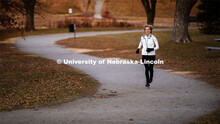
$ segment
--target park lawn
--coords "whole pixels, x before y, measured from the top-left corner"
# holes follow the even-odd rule
[[[160,48],[157,52],[156,59],[164,60],[165,64],[161,65],[156,65],[156,67],[168,70],[172,70],[172,72],[193,72],[183,76],[191,77],[202,80],[206,82],[219,89],[220,89],[220,60],[219,56],[220,52],[218,51],[211,51],[208,55],[205,49],[206,46],[219,46],[219,43],[213,40],[220,37],[217,35],[208,35],[202,34],[197,30],[189,30],[190,35],[193,40],[193,43],[177,43],[169,42],[172,32],[170,31],[164,31],[152,32],[157,38],[159,42]],[[98,36],[79,38],[72,38],[58,41],[57,44],[65,47],[70,48],[91,49],[96,51],[89,52],[83,53],[86,54],[106,58],[119,58],[139,60],[141,59],[141,55],[134,54],[137,48],[140,40],[140,36],[144,33],[129,33],[125,34],[118,34]],[[208,123],[213,124],[217,124],[220,122],[219,117],[220,119],[220,110],[218,109],[214,111],[197,119],[189,124],[206,124]],[[103,51],[97,51],[101,49]],[[193,75],[195,76],[188,76]]]
[[[218,110],[215,110],[208,114],[201,117],[194,121],[189,123],[190,124],[219,124],[220,122],[220,109],[216,109]]]
[[[90,96],[94,94],[100,85],[98,81],[97,81],[80,71],[71,67],[64,65],[60,65],[55,62],[51,60],[28,54],[22,52],[16,49],[13,44],[9,44],[6,42],[2,43],[5,39],[13,37],[17,37],[21,35],[18,31],[14,30],[9,30],[0,35],[0,66],[1,70],[0,81],[0,111],[5,111],[26,108],[35,108],[40,106],[56,104],[75,100],[82,97],[86,96]],[[32,35],[50,34],[59,33],[67,33],[69,29],[58,29],[56,30],[37,30],[33,32],[25,32],[25,36]],[[77,30],[80,32],[92,31],[113,30],[126,30],[123,28],[81,28]],[[0,31],[2,33],[4,31]]]
[[[99,82],[80,71],[71,67],[64,65],[59,65],[54,61],[43,58],[36,56],[27,54],[17,50],[15,48],[13,45],[5,44],[0,44],[0,66],[1,70],[0,81],[0,111],[5,111],[26,108],[35,108],[39,106],[56,104],[64,102],[72,101],[79,98],[86,96],[90,96],[94,94],[99,86]]]
[[[56,104],[75,100],[84,96],[90,96],[94,94],[100,85],[98,81],[97,81],[80,71],[71,67],[64,65],[59,65],[55,62],[51,60],[28,54],[22,52],[18,50],[16,50],[13,44],[14,37],[21,37],[21,33],[17,30],[5,30],[7,31],[0,30],[0,66],[1,70],[0,81],[0,111],[5,111],[25,108],[29,108],[41,106],[46,105]],[[31,32],[24,32],[24,36],[35,35],[49,34],[60,33],[68,33],[69,29],[46,29],[42,30],[38,30]],[[116,28],[78,28],[77,32],[99,31],[114,30],[128,30],[125,28]],[[128,28],[131,30],[136,28]]]
[[[61,29],[38,29],[32,32],[24,32],[24,36],[35,35],[41,35],[50,34],[65,33],[69,33],[69,29],[65,28]],[[78,32],[82,32],[99,31],[106,31],[123,30],[133,30],[138,28],[128,27],[130,28],[120,27],[111,27],[105,28],[99,27],[101,28],[78,28],[76,29],[76,33]],[[21,36],[21,31],[17,30],[0,30],[0,43],[3,40],[14,37],[21,37],[22,35]]]
[[[59,65],[50,60],[23,53],[13,48],[13,45],[4,44],[0,44],[1,55],[0,65],[1,69],[0,86],[0,105],[0,111],[11,110],[23,108],[27,108],[60,103],[60,102],[71,101],[77,98],[94,93],[99,85],[98,82],[88,76],[77,70],[64,65]],[[220,38],[216,35],[205,35],[201,34],[196,30],[191,30],[190,35],[195,42],[187,44],[179,44],[167,42],[171,35],[171,31],[152,32],[158,38],[160,45],[160,49],[157,53],[157,59],[161,59],[165,60],[165,65],[158,65],[158,67],[165,69],[182,70],[186,70],[189,68],[184,67],[185,63],[190,56],[192,60],[198,59],[207,60],[205,61],[200,61],[200,64],[194,64],[195,68],[191,68],[195,71],[201,66],[202,70],[209,69],[206,71],[212,71],[213,75],[205,71],[208,75],[199,78],[219,88],[219,83],[212,83],[211,81],[219,82],[219,78],[215,78],[219,73],[219,58],[216,57],[217,51],[212,51],[209,57],[206,55],[204,47],[207,46],[216,46],[219,44],[212,39],[216,38]],[[100,36],[83,38],[69,39],[65,41],[59,42],[59,44],[69,47],[81,48],[98,49],[107,49],[111,47],[110,51],[98,52],[90,52],[85,54],[108,58],[109,57],[115,57],[136,59],[140,59],[142,57],[134,53],[139,42],[140,36],[144,33],[130,33],[128,34],[123,34]],[[219,119],[219,109],[211,113],[200,118],[194,123],[215,123],[216,121],[216,115]],[[29,35],[33,35],[57,33],[67,33],[69,29],[61,29],[64,31],[58,30],[43,30],[30,33],[25,33],[25,36]],[[11,33],[7,33],[3,35],[0,35],[0,40],[21,35],[15,31]],[[68,92],[72,87],[74,90],[74,84],[77,84],[76,92]],[[85,31],[91,31],[91,29],[82,29]],[[67,87],[64,82],[69,82]],[[190,50],[194,52],[194,54],[190,54]],[[204,74],[197,71],[196,74]],[[104,29],[97,29],[98,32]],[[2,80],[7,81],[5,84]],[[81,87],[86,85],[87,88]],[[89,44],[86,44],[91,41],[93,41]],[[79,95],[74,95],[79,92]],[[5,74],[3,76],[3,69]],[[72,40],[74,40],[74,45],[72,41]],[[22,79],[20,81],[16,79]],[[85,90],[89,92],[84,92]]]
[[[219,46],[219,43],[213,39],[220,37],[217,35],[209,35],[201,34],[197,29],[191,29],[189,32],[191,37],[194,41],[191,43],[177,43],[169,42],[172,32],[170,31],[164,31],[152,32],[158,39],[160,48],[157,52],[156,59],[164,60],[164,64],[156,65],[157,67],[168,70],[172,70],[172,72],[178,72],[189,73],[185,76],[195,75],[193,77],[204,81],[210,84],[219,89],[220,87],[220,59],[219,57],[220,51],[213,50],[208,55],[205,46]],[[144,33],[128,33],[124,34],[120,34],[104,35],[90,37],[78,38],[72,38],[58,41],[57,44],[69,48],[73,48],[92,49],[96,51],[87,52],[84,54],[87,54],[104,58],[119,58],[139,60],[141,59],[141,55],[134,54],[137,48],[140,40],[140,36]],[[103,51],[97,51],[101,49]]]

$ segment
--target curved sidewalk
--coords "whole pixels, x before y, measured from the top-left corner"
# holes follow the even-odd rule
[[[85,124],[89,123],[94,124],[113,123],[122,124],[133,123],[144,124],[148,123],[153,124],[159,124],[186,123],[191,121],[220,107],[220,95],[219,91],[202,81],[186,78],[155,68],[154,82],[151,85],[151,89],[144,88],[145,82],[144,69],[143,65],[136,64],[134,65],[110,64],[106,64],[86,65],[74,64],[68,65],[81,70],[93,77],[101,83],[101,86],[97,94],[106,94],[116,92],[117,95],[108,98],[88,97],[77,100],[73,102],[65,103],[58,105],[41,107],[37,110],[33,109],[26,109],[7,112],[0,112],[0,123],[76,123]],[[83,54],[74,53],[54,44],[58,40],[73,37],[73,34],[66,33],[68,34],[58,34],[48,35],[32,36],[26,37],[26,40],[21,39],[17,40],[16,45],[18,49],[31,54],[35,54],[43,57],[57,61],[58,59],[65,60],[63,59],[87,60],[89,59],[97,61],[104,59]],[[93,32],[77,33],[77,37],[91,36],[108,34],[136,32],[140,30],[136,30],[134,31],[117,31]]]

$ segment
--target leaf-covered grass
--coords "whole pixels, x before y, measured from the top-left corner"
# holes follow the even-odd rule
[[[43,35],[47,34],[64,33],[69,33],[69,29],[68,28],[65,28],[61,29],[38,29],[32,32],[24,32],[24,36],[33,35]],[[99,27],[101,28],[78,28],[76,29],[76,33],[78,32],[82,32],[99,31],[106,31],[123,30],[131,30],[136,29],[138,28],[128,27],[130,28],[124,27],[113,27],[103,28]],[[20,37],[22,36],[20,31],[16,30],[0,30],[0,41],[3,40],[8,39],[6,38],[16,37]]]
[[[209,46],[216,47],[220,47],[220,43],[216,42],[217,41],[213,40],[220,37],[217,35],[208,35],[202,34],[197,30],[190,30],[190,35],[193,40],[193,43],[178,43],[168,42],[171,36],[172,32],[170,31],[166,31],[152,32],[157,38],[159,42],[160,48],[156,53],[156,59],[164,60],[165,64],[161,65],[155,65],[158,67],[164,69],[171,69],[175,71],[190,71],[199,76],[198,78],[210,84],[219,89],[220,85],[220,51],[213,50],[208,55],[205,47]],[[57,42],[57,44],[70,48],[81,48],[98,50],[102,49],[106,51],[96,51],[84,53],[91,55],[106,58],[118,58],[133,59],[137,60],[141,59],[141,55],[134,54],[137,48],[140,40],[140,36],[144,33],[130,33],[126,34],[119,34],[109,35],[90,37],[70,39],[62,40]],[[220,122],[219,118],[220,118],[219,110],[216,110],[211,113],[202,117],[195,121],[190,124],[219,124]]]
[[[0,111],[14,110],[17,109],[35,107],[46,105],[55,104],[74,100],[81,97],[90,95],[94,93],[99,86],[98,82],[80,71],[64,65],[58,65],[56,62],[32,55],[26,54],[15,49],[13,45],[2,43],[2,41],[12,37],[21,37],[21,33],[17,30],[0,30],[0,80]],[[37,30],[33,32],[24,32],[24,36],[33,35],[49,34],[60,33],[67,33],[70,31],[67,29],[45,29],[43,30]],[[118,28],[112,27],[110,28],[77,28],[77,32],[99,31],[116,30],[122,30],[135,29],[133,28]]]
[[[220,50],[212,50],[208,55],[205,47],[210,46],[220,46],[220,43],[214,40],[220,36],[216,35],[208,35],[202,34],[197,30],[190,30],[190,35],[193,41],[192,43],[177,43],[169,42],[169,38],[171,37],[172,31],[164,31],[152,32],[157,38],[159,42],[160,49],[156,53],[156,59],[164,60],[165,64],[161,65],[155,65],[158,67],[165,69],[171,69],[175,71],[188,71],[192,72],[197,75],[199,75],[199,79],[201,79],[213,85],[218,88],[220,88],[220,59],[219,54],[220,56]],[[84,53],[89,54],[95,56],[106,58],[120,58],[140,60],[141,59],[141,55],[134,54],[137,48],[140,40],[140,36],[144,33],[128,33],[126,34],[118,34],[98,36],[81,38],[72,38],[64,40],[58,41],[57,44],[62,45],[69,48],[80,48],[100,50],[106,50],[104,51],[95,51]]]
[[[71,67],[64,65],[60,65],[53,61],[45,59],[40,57],[27,54],[21,52],[10,46],[6,44],[0,44],[0,73],[1,71],[0,80],[0,111],[14,110],[16,109],[36,107],[46,105],[56,104],[64,102],[72,101],[82,97],[91,95],[96,92],[96,91],[99,86],[98,82],[87,75]]]
[[[220,109],[216,109],[218,110],[215,110],[208,114],[201,117],[194,121],[188,124],[219,124],[220,122]]]

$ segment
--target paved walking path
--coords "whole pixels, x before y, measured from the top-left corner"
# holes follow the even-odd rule
[[[26,109],[7,112],[0,112],[0,123],[37,123],[35,124],[44,123],[66,123],[99,124],[110,123],[126,124],[130,123],[147,124],[170,124],[174,123],[177,124],[189,122],[220,107],[220,92],[204,82],[197,80],[186,78],[155,68],[155,74],[153,82],[150,89],[144,88],[145,82],[144,69],[143,65],[138,64],[132,65],[126,65],[118,64],[120,65],[106,64],[102,64],[90,65],[69,65],[83,71],[98,80],[102,85],[97,94],[105,94],[117,91],[116,96],[105,98],[86,97],[72,102],[51,106],[41,107],[37,110],[33,109]],[[57,40],[73,37],[73,34],[65,33],[67,34],[58,34],[48,35],[32,36],[26,37],[26,40],[21,39],[17,40],[16,44],[17,48],[27,53],[34,54],[57,61],[59,59],[63,60],[64,59],[88,60],[89,59],[98,61],[104,59],[100,58],[71,52],[55,44]],[[132,32],[138,32],[137,31],[115,31],[97,32],[77,33],[77,37],[93,36],[103,34],[123,33]]]

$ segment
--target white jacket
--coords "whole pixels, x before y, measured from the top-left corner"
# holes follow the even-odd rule
[[[146,34],[142,36],[141,35],[141,39],[138,47],[139,50],[143,45],[142,51],[142,55],[155,55],[155,50],[158,50],[159,48],[158,39],[157,41],[156,37],[151,34],[150,34],[148,38],[146,35]],[[154,48],[154,50],[150,52],[145,51],[148,49],[146,48]]]

